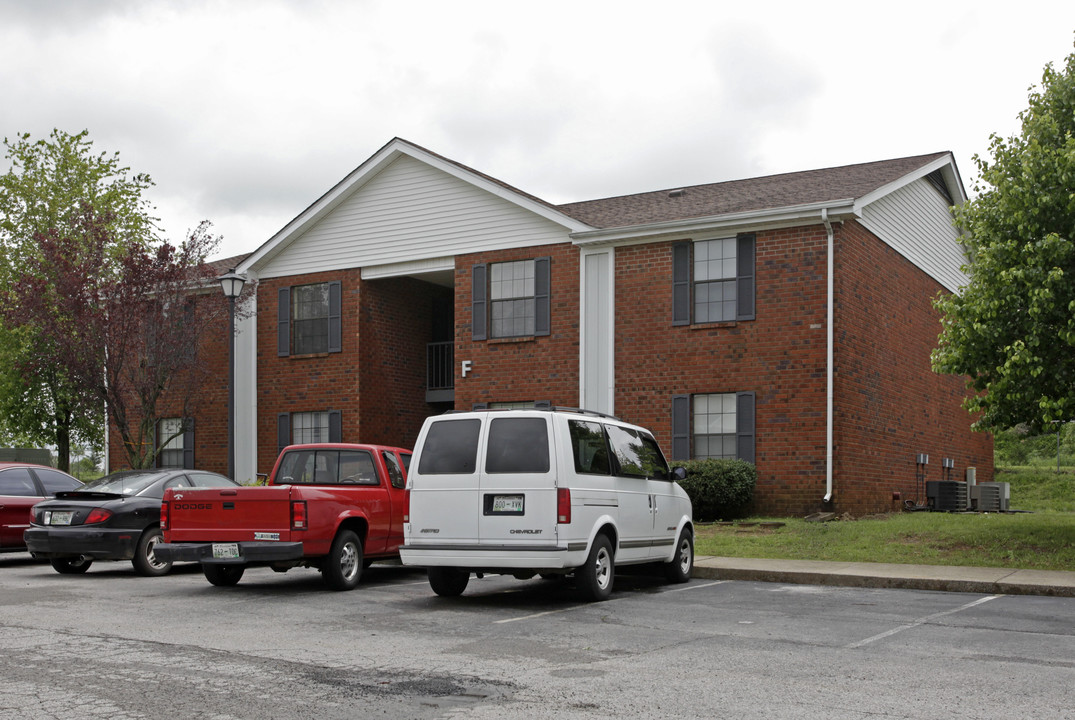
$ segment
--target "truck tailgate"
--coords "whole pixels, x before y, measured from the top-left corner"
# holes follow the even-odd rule
[[[291,506],[291,485],[258,487],[181,489],[167,491],[164,500],[168,505],[168,526],[164,534],[167,542],[290,540]]]

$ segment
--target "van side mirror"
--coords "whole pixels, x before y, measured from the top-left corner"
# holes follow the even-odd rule
[[[672,479],[678,481],[686,479],[687,475],[685,468],[681,466],[677,466],[672,469]]]

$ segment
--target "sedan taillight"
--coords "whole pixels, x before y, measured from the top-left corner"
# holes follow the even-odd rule
[[[113,514],[110,510],[99,508],[94,508],[85,519],[84,524],[94,524],[101,523],[109,519]]]

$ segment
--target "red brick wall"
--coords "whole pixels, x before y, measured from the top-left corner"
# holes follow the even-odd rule
[[[201,338],[198,351],[200,386],[193,399],[192,404],[195,421],[195,464],[200,469],[227,474],[227,412],[229,356],[228,316],[224,315],[216,320]],[[116,426],[109,423],[109,471],[130,468],[129,462]],[[166,394],[158,405],[158,415],[163,418],[182,417],[182,404]],[[177,378],[176,383],[181,385],[183,378]],[[138,418],[132,418],[131,423],[138,423]],[[220,300],[215,296],[211,299],[215,302]],[[151,436],[146,442],[154,442]]]
[[[979,482],[993,480],[992,435],[970,431],[973,419],[961,406],[964,390],[963,378],[932,373],[929,357],[942,327],[930,301],[944,288],[913,266],[910,262],[854,221],[838,228],[836,258],[836,427],[836,499],[838,506],[870,512],[893,509],[893,492],[900,492],[900,499],[925,501],[924,493],[917,489],[915,455],[928,453],[927,480],[942,480],[942,458],[949,457],[956,462],[950,478],[963,480],[967,466],[976,467]]]
[[[823,493],[825,470],[825,299],[825,234],[822,228],[798,228],[756,233],[756,320],[685,326],[672,326],[672,241],[616,249],[616,415],[651,429],[667,452],[671,446],[671,399],[673,395],[751,391],[756,393],[756,456],[758,472],[757,507],[765,513],[797,513],[817,505]]]
[[[430,284],[404,278],[362,282],[359,269],[353,269],[266,279],[260,283],[258,295],[258,472],[270,472],[277,455],[277,421],[279,413],[341,411],[343,442],[380,443],[411,447],[424,418],[435,411],[425,401],[425,375],[426,343],[430,341],[433,297],[449,291]],[[277,353],[278,289],[282,287],[340,280],[342,284],[342,352],[299,356],[279,357]]]
[[[455,281],[456,367],[455,408],[468,411],[474,403],[529,401],[549,401],[556,405],[577,407],[579,399],[579,252],[572,244],[563,244],[457,256]],[[473,265],[488,262],[501,262],[531,259],[550,256],[550,292],[551,322],[550,335],[518,339],[492,339],[475,342],[471,340],[471,282]],[[461,378],[458,368],[463,360],[471,360],[471,370],[466,378]]]

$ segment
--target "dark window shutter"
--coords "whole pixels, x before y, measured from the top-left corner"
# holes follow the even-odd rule
[[[672,437],[671,460],[690,460],[690,395],[673,395],[672,400]]]
[[[471,324],[472,334],[472,340],[485,340],[487,336],[487,264],[477,264],[472,267],[472,320]]]
[[[691,321],[691,270],[690,266],[691,252],[691,243],[684,242],[673,245],[673,325],[689,325]]]
[[[286,446],[290,445],[291,434],[290,413],[280,413],[278,416],[278,453],[283,450]]]
[[[755,320],[755,254],[756,236],[752,233],[742,233],[737,236],[737,295],[738,301],[736,320]]]
[[[535,258],[535,336],[550,335],[551,325],[550,297],[551,293],[551,257]]]
[[[487,410],[488,408],[488,403],[472,403],[472,411]]]
[[[342,418],[341,411],[329,411],[329,442],[334,443],[338,443],[342,442]]]
[[[755,392],[737,392],[736,397],[737,452],[737,458],[755,464]]]
[[[184,423],[183,434],[183,469],[195,469],[195,423],[194,418],[186,418]]]
[[[342,352],[342,287],[340,282],[329,282],[328,323],[328,352]]]
[[[278,315],[278,356],[288,356],[290,353],[290,287],[279,288]]]

